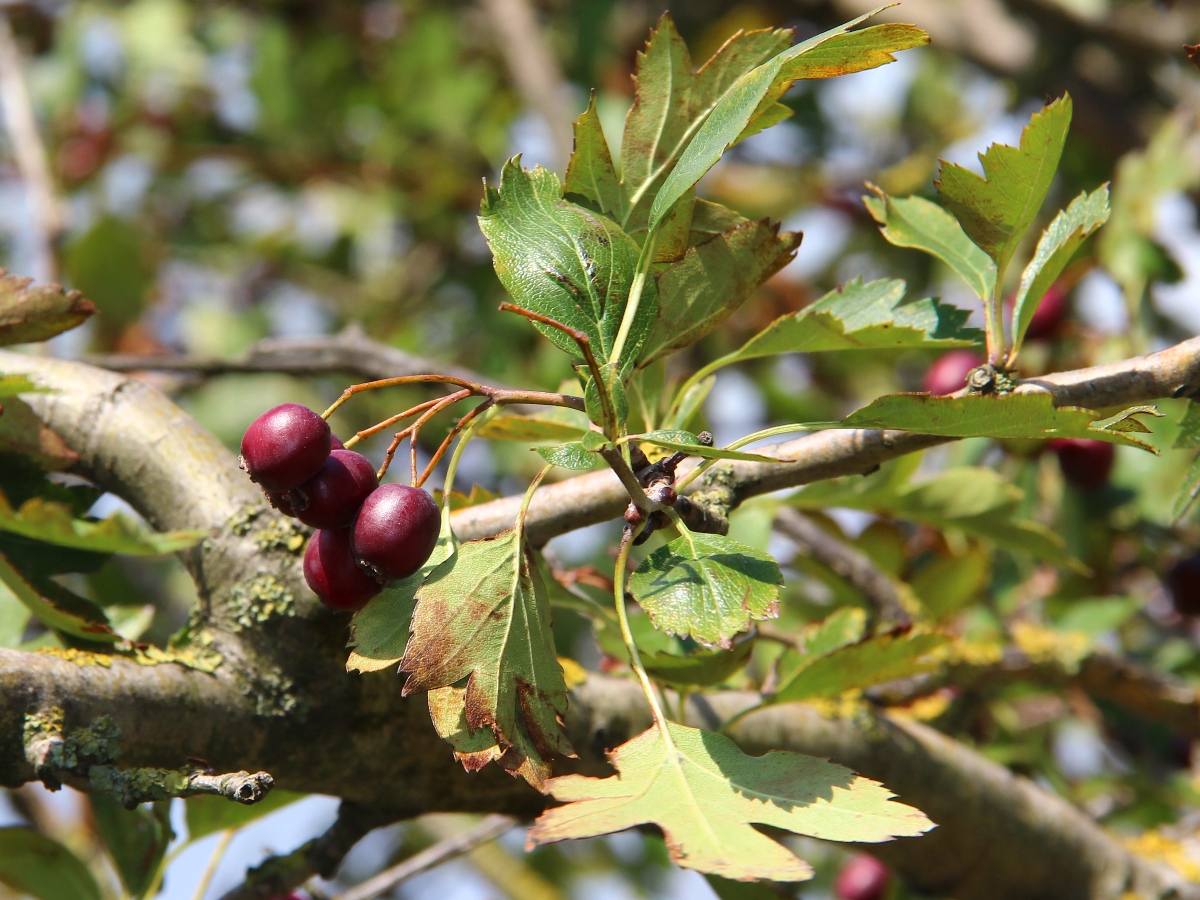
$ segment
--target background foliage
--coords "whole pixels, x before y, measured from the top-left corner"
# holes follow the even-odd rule
[[[102,3],[89,1],[10,8],[62,209],[62,231],[47,234],[10,151],[0,166],[0,255],[13,273],[61,280],[94,302],[100,314],[48,345],[52,354],[171,353],[231,361],[263,338],[320,336],[359,326],[374,339],[443,363],[468,364],[495,382],[554,388],[571,374],[568,360],[519,319],[496,311],[505,294],[476,220],[485,189],[514,152],[564,173],[565,148],[550,113],[582,113],[589,88],[610,146],[618,147],[635,55],[662,9],[654,3],[560,0],[537,5],[541,36],[563,73],[548,102],[520,89],[486,8],[462,2]],[[1111,180],[1112,218],[1062,272],[1072,311],[1063,332],[1022,350],[1023,375],[1095,364],[1159,348],[1196,333],[1200,246],[1194,199],[1200,182],[1200,75],[1178,46],[1200,39],[1200,24],[1187,4],[975,0],[954,5],[907,3],[897,14],[931,32],[934,43],[880,70],[800,86],[781,98],[794,117],[736,147],[703,182],[704,195],[750,216],[770,216],[805,234],[798,256],[726,324],[670,361],[669,376],[682,378],[851,279],[905,278],[910,294],[975,308],[968,285],[928,256],[887,243],[862,199],[868,179],[889,195],[931,198],[939,158],[968,165],[992,140],[1015,144],[1031,113],[1069,89],[1076,109],[1047,211]],[[1193,460],[1183,401],[1166,402],[1147,439],[1164,452],[1159,459],[1122,445],[1110,481],[1087,491],[1064,480],[1055,457],[1033,442],[969,440],[892,464],[869,478],[807,487],[793,502],[866,555],[904,594],[958,636],[959,666],[1011,647],[1068,672],[1094,650],[1125,657],[1193,685],[1200,679],[1199,608],[1172,604],[1165,574],[1200,548],[1195,513],[1179,521],[1170,502]],[[1200,876],[1195,836],[1200,788],[1190,737],[1077,689],[979,678],[930,694],[908,710],[1071,799],[1138,847]],[[935,352],[858,352],[747,359],[721,372],[693,425],[711,427],[719,444],[780,422],[836,420],[887,391],[918,389]],[[171,540],[112,525],[107,548],[127,554],[45,570],[76,595],[105,608],[115,633],[160,646],[183,625],[195,598],[184,572],[166,556]],[[516,896],[683,890],[668,872],[661,839],[629,835],[568,850],[549,846],[515,864],[503,849],[472,860],[494,889]],[[347,383],[343,377],[147,374],[232,447],[259,411],[289,399],[324,408]],[[752,501],[734,516],[733,536],[786,562],[781,633],[865,604],[859,591],[818,559],[794,553],[769,531],[773,506]],[[793,26],[799,40],[863,11],[857,3],[744,3],[703,0],[672,11],[697,61],[738,28]],[[55,822],[37,792],[12,793],[10,808],[97,866],[105,840],[129,890],[150,890],[109,811]],[[762,641],[745,670],[705,676],[747,685],[781,672],[778,699],[844,699],[836,665],[790,659]],[[498,494],[520,493],[541,464],[520,441],[475,442],[462,461],[459,484]],[[619,644],[564,611],[555,615],[556,645],[590,667],[620,659]],[[551,543],[551,560],[567,571],[603,563],[617,532],[601,527]],[[416,390],[362,399],[334,417],[335,432],[349,434],[425,397]],[[431,839],[435,827],[397,830],[346,873],[352,880]],[[0,635],[10,647],[54,643],[0,587]],[[819,870],[808,897],[828,887],[842,853],[820,844],[803,851]],[[60,488],[77,515],[109,513],[118,503],[77,486]],[[146,810],[140,836],[156,859],[170,838],[164,809]],[[230,825],[206,823],[189,800],[188,829],[194,837]],[[25,500],[14,468],[0,482],[13,506]],[[690,644],[662,637],[662,671]],[[82,613],[63,600],[61,630],[69,635]],[[18,557],[21,537],[7,530],[0,551]],[[862,646],[829,637],[829,658]]]

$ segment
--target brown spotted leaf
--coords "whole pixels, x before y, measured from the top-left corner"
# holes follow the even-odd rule
[[[57,284],[32,285],[32,279],[16,277],[0,270],[0,345],[42,341],[77,326],[96,312],[96,307],[78,291],[67,291]]]
[[[430,699],[434,722],[464,761],[479,760],[481,765],[504,749],[501,765],[537,785],[546,775],[546,758],[574,753],[562,730],[561,719],[567,709],[566,688],[550,629],[550,610],[545,587],[525,548],[521,533],[514,528],[490,539],[463,543],[454,556],[431,571],[418,592],[410,639],[399,669],[410,674],[403,689],[405,694],[462,686],[461,701],[448,692]]]

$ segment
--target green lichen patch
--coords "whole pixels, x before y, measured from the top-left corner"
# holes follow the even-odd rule
[[[249,628],[278,616],[291,616],[295,614],[294,598],[290,591],[273,574],[263,573],[246,582],[236,585],[230,593],[229,608],[236,622],[243,628]]]
[[[255,698],[255,714],[265,716],[282,716],[296,714],[301,709],[301,702],[294,692],[294,682],[277,670],[258,671],[253,681],[248,686],[247,692]]]
[[[64,736],[63,740],[51,749],[48,761],[52,767],[65,770],[76,770],[92,765],[107,763],[119,758],[122,733],[112,718],[102,714],[86,726],[71,731]]]
[[[254,522],[258,518],[265,512],[261,507],[245,506],[228,520],[226,528],[236,536],[244,536],[249,533]]]
[[[64,721],[64,710],[58,706],[50,706],[32,713],[26,713],[24,717],[23,730],[24,743],[28,745],[39,739],[54,739],[61,738]]]
[[[107,668],[111,667],[112,655],[105,653],[100,653],[72,648],[48,647],[41,647],[36,651],[41,654],[53,656],[72,662],[81,667],[88,666],[99,666]]]
[[[90,768],[88,778],[91,790],[114,797],[130,809],[140,803],[163,800],[179,796],[188,788],[191,772],[184,770],[174,770],[154,768],[136,768],[121,770],[105,765],[97,765]]]
[[[194,643],[178,647],[164,649],[151,646],[135,648],[132,659],[140,665],[149,666],[172,663],[211,674],[219,667],[223,660],[220,654],[199,643]]]
[[[262,527],[253,531],[252,537],[258,547],[264,551],[281,550],[294,555],[302,554],[309,532],[291,519],[271,515],[264,521]]]

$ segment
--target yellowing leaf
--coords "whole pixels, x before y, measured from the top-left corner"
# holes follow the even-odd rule
[[[728,737],[667,722],[662,729],[654,727],[615,749],[608,758],[619,774],[603,779],[574,775],[550,779],[547,790],[566,805],[546,811],[528,832],[529,845],[607,834],[650,823],[662,828],[672,860],[682,866],[736,880],[800,881],[812,877],[812,867],[752,825],[764,825],[828,840],[874,842],[923,833],[934,825],[917,809],[892,801],[893,794],[880,784],[824,759],[776,750],[758,758],[746,755]]]
[[[96,312],[96,307],[78,291],[67,291],[57,284],[32,285],[32,279],[13,276],[0,269],[0,345],[42,341],[77,326]]]

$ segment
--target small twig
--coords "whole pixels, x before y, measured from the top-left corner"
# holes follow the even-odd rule
[[[516,824],[516,820],[509,816],[494,814],[486,817],[469,830],[438,842],[337,896],[332,900],[373,900],[413,877],[460,856],[501,835]]]
[[[244,882],[224,895],[220,900],[262,900],[285,895],[315,875],[331,879],[349,851],[370,831],[407,817],[405,813],[362,807],[344,800],[339,808],[337,818],[327,831],[288,854],[270,857],[248,872]]]
[[[415,487],[421,487],[432,473],[434,469],[448,450],[454,439],[465,428],[480,415],[494,405],[491,400],[485,400],[461,418],[450,430],[432,456],[430,460],[415,483]]]
[[[526,0],[481,0],[497,36],[497,43],[511,74],[516,87],[528,106],[538,112],[552,132],[557,165],[565,166],[573,147],[573,133],[566,103],[565,81],[557,64],[542,38],[542,30],[530,5]]]
[[[796,543],[799,548],[827,566],[861,592],[871,605],[873,623],[876,629],[884,630],[911,626],[911,619],[901,604],[894,584],[860,551],[824,531],[811,520],[791,507],[781,505],[775,519],[775,528]]]
[[[0,9],[0,104],[3,108],[5,125],[12,142],[17,164],[29,194],[34,230],[38,237],[33,275],[39,281],[53,281],[56,277],[54,246],[64,227],[64,211],[55,191],[45,146],[40,135],[23,71],[22,60],[7,15]]]

